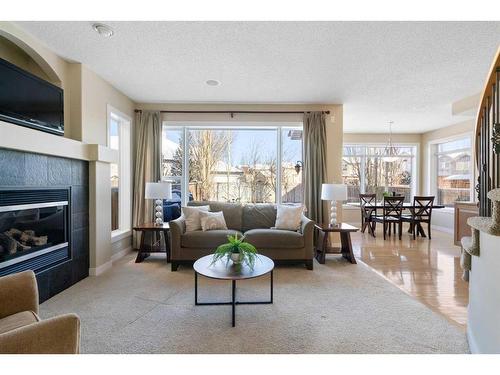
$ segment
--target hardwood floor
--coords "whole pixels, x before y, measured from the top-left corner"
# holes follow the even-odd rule
[[[460,265],[460,247],[453,245],[453,235],[437,231],[432,231],[432,239],[417,237],[416,241],[405,231],[408,227],[404,226],[403,238],[400,242],[394,234],[385,241],[379,227],[374,238],[368,234],[368,229],[364,234],[359,232],[352,234],[353,251],[357,259],[363,262],[407,293],[441,314],[465,330],[467,316],[468,292],[468,284],[461,279],[462,272]]]

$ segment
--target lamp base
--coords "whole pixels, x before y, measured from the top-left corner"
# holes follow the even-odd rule
[[[330,221],[329,225],[332,227],[334,227],[338,225],[337,220],[337,212],[336,201],[331,201],[330,216]]]
[[[162,226],[164,222],[163,219],[163,200],[159,199],[158,198],[155,202],[155,225],[158,226]]]

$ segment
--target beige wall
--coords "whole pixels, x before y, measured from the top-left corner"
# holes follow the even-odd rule
[[[0,26],[0,56],[26,70],[63,88],[64,92],[64,107],[65,135],[67,139],[34,130],[0,122],[0,130],[5,136],[0,137],[0,147],[4,147],[69,157],[75,157],[90,161],[90,181],[91,189],[89,203],[91,209],[90,222],[92,234],[90,250],[92,259],[91,270],[105,269],[111,262],[112,250],[110,220],[111,203],[107,204],[110,193],[109,180],[109,162],[113,160],[105,155],[115,155],[105,149],[87,146],[91,144],[107,145],[107,108],[108,104],[132,118],[135,103],[103,79],[86,67],[78,63],[70,63],[48,49],[44,45],[13,23],[1,21]],[[39,144],[41,138],[45,139],[46,148]],[[118,244],[127,244],[125,240]]]
[[[387,144],[389,138],[389,134],[385,134],[351,133],[345,133],[343,136],[343,142],[346,144],[353,143],[351,144],[360,143]],[[420,134],[392,134],[392,141],[396,143],[403,143],[420,144],[422,135]]]
[[[111,251],[112,253],[112,259],[115,258],[128,251],[131,250],[132,246],[132,237],[130,236],[119,240],[115,242],[113,242]]]
[[[133,101],[116,89],[110,84],[85,66],[81,66],[81,71],[82,75],[81,79],[82,91],[81,89],[82,110],[82,140],[87,143],[107,145],[107,106],[108,104],[126,115],[132,120],[135,107]]]
[[[16,45],[7,39],[0,36],[0,57],[5,60],[31,73],[40,78],[50,82],[49,78],[38,65],[34,61],[29,55]],[[58,84],[58,82],[54,82],[52,83]]]

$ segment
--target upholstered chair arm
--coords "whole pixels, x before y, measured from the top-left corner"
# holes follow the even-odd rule
[[[0,278],[0,319],[10,315],[24,311],[31,311],[38,314],[39,297],[36,279],[33,271],[25,271],[19,273],[5,276]]]
[[[13,330],[0,335],[0,353],[11,354],[78,354],[80,343],[80,321],[77,315],[73,314],[67,314],[48,319],[19,328]]]
[[[180,253],[181,236],[186,232],[185,218],[182,214],[180,217],[176,219],[169,222],[170,228],[170,244],[171,254],[175,260]]]
[[[310,251],[313,256],[314,252],[314,222],[310,219],[303,215],[301,221],[301,233],[303,234],[304,238],[305,247]]]

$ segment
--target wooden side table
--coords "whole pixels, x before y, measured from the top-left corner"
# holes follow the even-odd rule
[[[357,263],[353,254],[350,233],[359,231],[359,228],[353,226],[345,223],[340,223],[332,227],[330,224],[315,224],[315,228],[319,231],[319,236],[318,241],[322,244],[317,247],[315,256],[317,261],[321,264],[325,263],[326,254],[340,254],[352,264],[356,264]],[[328,247],[328,233],[332,232],[336,232],[340,233],[341,241],[341,248]]]
[[[149,256],[150,253],[166,253],[167,263],[171,262],[170,261],[170,255],[169,234],[170,228],[168,223],[164,223],[161,225],[157,225],[154,223],[144,223],[146,224],[138,225],[132,229],[142,233],[141,236],[140,246],[135,262],[139,263]],[[145,236],[148,231],[152,233],[151,249],[145,249]],[[161,250],[161,238],[162,234],[164,239],[165,245],[165,250]],[[159,239],[154,241],[153,237],[153,233],[156,238],[156,234],[159,234]]]

